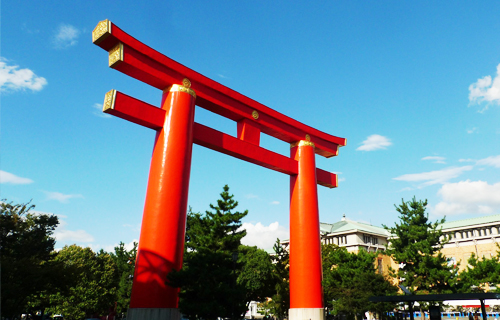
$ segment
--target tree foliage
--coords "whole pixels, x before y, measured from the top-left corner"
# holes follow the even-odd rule
[[[35,213],[31,211],[35,206],[30,203],[20,204],[7,203],[4,199],[0,204],[0,252],[1,284],[1,298],[2,316],[7,317],[14,317],[26,310],[30,295],[37,295],[43,292],[47,287],[47,282],[51,279],[56,280],[57,266],[51,263],[55,241],[52,235],[58,223],[58,218],[53,215]]]
[[[118,280],[116,291],[116,311],[118,314],[127,312],[130,303],[130,299],[133,280],[133,277],[137,252],[137,244],[135,241],[132,250],[127,250],[124,243],[120,242],[118,246],[114,248],[114,253],[110,254],[117,268]]]
[[[326,306],[336,314],[343,313],[351,317],[363,314],[367,311],[388,311],[394,308],[394,304],[384,303],[375,303],[369,302],[368,298],[372,296],[389,295],[394,295],[397,291],[396,287],[382,275],[377,273],[375,267],[375,260],[378,254],[374,253],[369,253],[362,249],[357,253],[350,253],[346,249],[333,244],[322,246],[323,272],[323,287]]]
[[[243,266],[242,261],[233,259],[233,253],[238,255],[238,250],[241,244],[241,239],[246,235],[246,231],[241,229],[241,220],[249,211],[239,212],[234,210],[238,204],[229,193],[229,187],[225,185],[216,205],[210,204],[210,210],[203,215],[189,210],[187,218],[187,226],[183,269],[179,271],[174,271],[169,274],[167,283],[175,287],[181,287],[179,307],[181,312],[190,319],[203,319],[208,320],[221,318],[239,318],[246,310],[244,283],[236,281]]]
[[[490,289],[491,286],[496,285],[497,287],[497,292],[500,291],[498,287],[500,284],[500,250],[496,256],[491,257],[490,259],[483,257],[482,259],[478,259],[474,254],[468,259],[468,265],[466,269],[459,274],[460,283],[459,281],[459,292],[485,292]]]
[[[274,255],[272,255],[273,277],[274,292],[270,300],[261,304],[261,312],[267,315],[271,315],[280,320],[287,318],[290,307],[289,273],[289,252],[285,249],[278,238],[277,241],[274,245]]]
[[[57,292],[51,296],[51,300],[55,302],[55,307],[51,308],[51,312],[63,314],[65,318],[70,320],[108,313],[114,305],[117,288],[118,276],[116,265],[110,254],[102,250],[98,253],[94,253],[90,248],[84,248],[74,245],[69,246],[65,246],[58,254],[55,260],[63,262],[65,270],[71,275],[72,282],[68,292]]]
[[[238,274],[237,283],[245,288],[245,300],[247,307],[251,301],[262,302],[273,295],[276,277],[274,271],[275,266],[272,263],[270,255],[265,251],[256,247],[247,246],[241,245],[239,251],[240,253],[238,262],[242,265],[241,269]]]
[[[412,201],[404,202],[398,206],[395,206],[400,215],[400,222],[391,227],[384,226],[392,235],[387,252],[400,267],[398,271],[392,270],[391,275],[398,278],[401,284],[405,286],[413,293],[419,293],[424,294],[435,293],[435,294],[452,292],[457,279],[454,267],[448,265],[448,260],[440,251],[447,242],[447,238],[443,236],[440,226],[445,222],[444,218],[435,222],[430,222],[426,211],[427,201],[417,201],[414,197]]]

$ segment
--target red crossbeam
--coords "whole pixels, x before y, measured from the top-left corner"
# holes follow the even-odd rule
[[[327,134],[304,124],[284,115],[186,67],[142,43],[126,33],[106,19],[99,23],[93,34],[93,42],[105,50],[109,52],[110,67],[162,90],[174,84],[182,83],[183,78],[188,78],[191,82],[191,88],[197,93],[196,105],[240,123],[245,120],[252,121],[257,130],[289,143],[304,140],[308,136],[315,145],[315,153],[329,158],[338,154],[338,147],[346,145],[346,139]]]
[[[195,122],[193,133],[194,139],[194,143],[249,162],[283,173],[290,175],[294,175],[298,174],[298,168],[297,161],[290,158],[221,132]],[[165,111],[147,103],[119,92],[115,90],[111,90],[106,96],[103,108],[104,112],[143,126],[156,130],[160,130],[163,126],[165,117]],[[317,168],[316,172],[318,184],[331,188],[337,187],[337,175]]]

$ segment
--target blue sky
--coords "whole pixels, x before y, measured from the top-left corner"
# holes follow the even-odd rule
[[[100,20],[108,19],[132,36],[177,61],[292,118],[331,134],[347,138],[347,146],[340,149],[339,157],[327,159],[317,156],[317,167],[339,173],[340,185],[336,190],[319,187],[320,220],[324,222],[336,222],[345,214],[350,220],[391,225],[398,219],[393,204],[413,198],[428,199],[431,218],[436,219],[445,215],[448,221],[500,213],[500,6],[498,2],[432,1],[328,1],[291,3],[283,1],[174,1],[152,2],[125,1],[23,2],[3,1],[2,5],[0,79],[1,93],[0,197],[16,203],[32,200],[37,210],[58,215],[62,223],[56,232],[57,247],[72,243],[109,250],[120,241],[128,243],[138,239],[154,135],[152,130],[100,113],[106,91],[115,89],[151,104],[159,105],[162,92],[108,67],[107,53],[91,43],[91,32]],[[289,177],[194,145],[189,198],[189,205],[196,211],[203,211],[218,198],[224,184],[228,184],[243,210],[250,210],[244,221],[249,234],[245,242],[269,249],[277,236],[288,238]],[[236,124],[197,107],[196,121],[232,135],[236,135]],[[264,135],[261,146],[288,155],[289,145]]]

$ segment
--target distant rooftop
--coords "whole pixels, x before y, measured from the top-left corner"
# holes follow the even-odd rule
[[[335,233],[353,230],[357,230],[365,232],[388,236],[389,234],[385,229],[381,227],[375,226],[365,223],[357,222],[346,219],[345,214],[341,221],[332,224],[326,223],[320,223],[320,231],[322,234],[331,233]]]
[[[390,235],[389,232],[382,227],[374,226],[370,224],[353,221],[347,219],[344,214],[342,220],[332,224],[328,223],[320,223],[320,230],[321,234],[347,232],[345,231],[358,230],[364,232],[373,233],[388,236]],[[500,214],[492,215],[474,218],[458,220],[454,221],[446,222],[442,225],[442,230],[451,229],[465,227],[472,227],[470,226],[499,222],[500,220]]]
[[[498,215],[492,215],[474,218],[460,220],[454,221],[446,222],[442,225],[443,229],[450,229],[477,225],[497,222],[500,221],[500,214],[496,214]]]

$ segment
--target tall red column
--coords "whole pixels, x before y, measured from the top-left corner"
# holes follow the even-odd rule
[[[291,148],[291,157],[298,161],[298,174],[291,177],[290,228],[290,301],[289,320],[301,320],[305,319],[318,320],[324,319],[324,311],[322,285],[322,273],[321,252],[317,187],[314,145],[311,141],[301,141]]]
[[[134,277],[128,318],[133,320],[144,319],[181,319],[178,310],[178,289],[166,285],[167,275],[173,269],[179,270],[182,266],[186,221],[189,182],[193,139],[194,112],[196,95],[190,87],[189,80],[185,79],[182,86],[174,85],[163,93],[162,102],[162,108],[167,112],[163,128],[157,132],[151,163]]]

